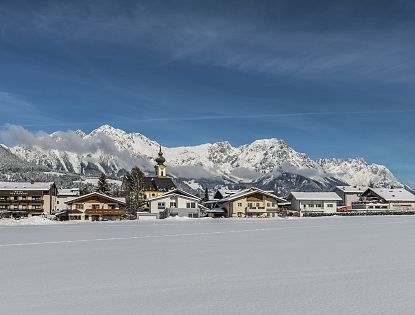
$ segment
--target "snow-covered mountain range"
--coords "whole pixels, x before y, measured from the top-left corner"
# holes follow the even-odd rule
[[[337,184],[366,185],[370,183],[381,186],[396,186],[400,184],[393,174],[383,165],[369,164],[361,158],[343,160],[339,159],[330,159],[312,160],[306,154],[297,152],[281,139],[264,139],[236,147],[225,141],[186,147],[161,147],[167,160],[169,174],[192,189],[215,185],[245,185],[252,184],[276,190],[282,193],[293,187],[306,190],[326,190]],[[56,132],[50,135],[41,135],[29,143],[15,146],[9,149],[20,159],[59,172],[65,172],[92,175],[104,172],[108,175],[119,176],[136,165],[148,173],[153,173],[154,160],[161,145],[139,133],[128,133],[105,124],[87,135],[80,130],[71,132]]]

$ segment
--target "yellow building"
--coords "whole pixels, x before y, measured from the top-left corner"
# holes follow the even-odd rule
[[[144,184],[144,191],[145,199],[149,199],[166,193],[177,188],[172,179],[167,176],[167,170],[166,161],[161,150],[161,145],[160,150],[156,159],[155,172],[156,176],[150,177],[145,177]]]
[[[232,194],[225,198],[215,201],[217,207],[224,209],[228,217],[275,217],[279,215],[281,211],[278,204],[286,203],[286,200],[266,191],[256,188],[248,188]]]

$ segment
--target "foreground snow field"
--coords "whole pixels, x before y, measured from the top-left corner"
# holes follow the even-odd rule
[[[343,217],[278,220],[205,220],[100,223],[27,226],[0,226],[0,314],[274,314],[415,314],[415,217],[391,217]]]

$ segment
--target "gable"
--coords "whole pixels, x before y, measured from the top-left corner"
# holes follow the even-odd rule
[[[119,204],[125,204],[125,202],[112,197],[108,196],[98,193],[92,193],[90,194],[89,194],[74,198],[65,202],[66,204],[85,203],[100,203]]]

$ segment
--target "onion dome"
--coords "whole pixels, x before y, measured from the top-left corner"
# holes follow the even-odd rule
[[[161,150],[161,146],[160,145],[160,150],[158,154],[158,156],[155,160],[158,165],[160,165],[164,164],[166,160],[163,156],[163,154]]]

